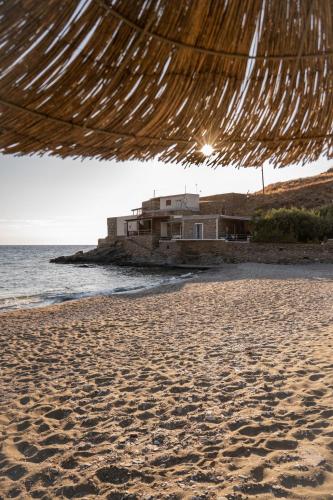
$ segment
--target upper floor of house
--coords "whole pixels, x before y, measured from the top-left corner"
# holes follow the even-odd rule
[[[199,212],[200,208],[199,199],[199,194],[185,193],[184,194],[172,195],[152,198],[143,202],[141,207],[132,210],[132,214],[138,216],[160,217],[174,213],[192,213]]]

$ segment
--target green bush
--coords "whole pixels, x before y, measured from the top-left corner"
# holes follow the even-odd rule
[[[326,205],[322,207],[318,210],[318,213],[322,219],[324,226],[324,237],[329,238],[333,238],[333,204],[329,205]]]
[[[326,237],[328,225],[325,218],[317,211],[295,208],[282,208],[280,209],[272,209],[264,214],[256,217],[254,221],[253,240],[260,242],[286,242],[290,243],[301,242],[314,242],[319,241]]]

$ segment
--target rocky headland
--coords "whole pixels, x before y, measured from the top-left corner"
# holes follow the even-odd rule
[[[132,257],[125,252],[122,246],[118,241],[108,247],[98,247],[87,252],[79,251],[74,254],[66,256],[60,256],[50,260],[51,263],[64,264],[100,264],[135,265]]]

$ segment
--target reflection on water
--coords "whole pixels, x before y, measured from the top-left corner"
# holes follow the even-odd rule
[[[70,255],[80,250],[87,251],[93,246],[0,246],[0,310],[41,306],[78,298],[102,294],[107,295],[139,290],[160,285],[178,279],[183,279],[189,277],[184,271],[163,269],[121,267],[110,265],[106,266],[92,265],[70,265],[50,264],[48,260],[60,255]]]

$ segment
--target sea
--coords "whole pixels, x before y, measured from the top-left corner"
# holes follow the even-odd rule
[[[95,247],[91,246],[68,246],[46,246],[0,246],[0,311],[46,306],[71,300],[99,295],[107,296],[116,294],[133,293],[147,289],[161,286],[183,280],[190,279],[194,274],[179,269],[127,267],[111,265],[54,264],[49,262],[51,258],[63,255],[70,255],[80,250],[86,251]]]

